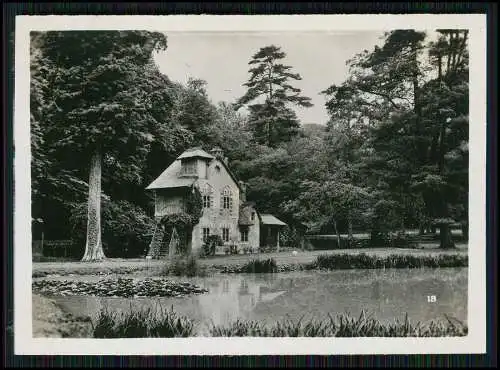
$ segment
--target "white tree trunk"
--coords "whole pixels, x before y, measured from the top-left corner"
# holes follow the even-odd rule
[[[352,241],[353,239],[353,225],[351,217],[349,215],[348,222],[348,240]]]
[[[170,258],[173,258],[177,251],[178,245],[178,235],[175,226],[172,229],[172,231],[169,244],[169,253],[168,253]]]
[[[333,220],[333,224],[335,233],[337,237],[338,248],[341,248],[341,237],[337,227],[337,223],[336,220]]]
[[[87,262],[103,260],[105,257],[102,245],[101,232],[101,152],[95,151],[91,159],[91,165],[89,179],[88,215],[87,216],[87,235],[85,253],[81,261]]]

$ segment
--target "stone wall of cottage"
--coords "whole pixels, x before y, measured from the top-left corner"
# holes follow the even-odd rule
[[[222,163],[217,159],[211,161],[208,165],[204,163],[199,163],[200,176],[197,181],[202,196],[210,196],[210,206],[203,209],[203,214],[198,224],[193,228],[192,243],[192,251],[196,253],[203,247],[203,229],[208,227],[210,235],[218,234],[223,238],[223,228],[229,229],[229,240],[224,243],[226,245],[235,244],[239,244],[241,238],[238,225],[240,196],[238,186],[227,171]],[[230,200],[229,208],[225,209],[223,204],[224,194],[228,195]]]
[[[254,215],[254,224],[246,226],[248,232],[248,241],[244,242],[241,238],[241,231],[246,227],[244,226],[240,226],[240,238],[239,247],[249,247],[256,251],[258,250],[260,243],[260,224],[257,212],[253,209]]]
[[[258,215],[255,209],[255,221],[253,225],[247,226],[248,234],[248,241],[242,241],[242,228],[238,224],[240,201],[240,191],[238,186],[218,158],[211,161],[196,159],[196,166],[198,178],[195,183],[199,188],[201,195],[210,197],[210,207],[203,209],[203,214],[198,224],[194,226],[192,234],[191,249],[193,253],[198,253],[203,245],[203,229],[208,228],[210,235],[218,234],[223,237],[223,229],[229,229],[229,240],[224,242],[225,247],[236,243],[240,248],[249,247],[256,251],[260,244],[260,225]],[[184,211],[185,207],[184,196],[174,189],[164,189],[155,191],[155,219],[160,220],[163,216]],[[230,209],[224,208],[224,193],[230,197]]]

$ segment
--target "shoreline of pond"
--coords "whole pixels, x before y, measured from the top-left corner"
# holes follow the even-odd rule
[[[186,268],[186,258],[179,258],[172,260],[153,260],[129,262],[125,260],[111,263],[107,261],[92,263],[61,263],[45,268],[39,264],[33,269],[32,278],[84,275],[109,276],[114,275],[170,276],[174,275],[187,277],[230,273],[262,273],[266,272],[283,273],[294,271],[358,269],[414,268],[428,267],[433,268],[468,267],[468,253],[433,253],[425,254],[395,253],[382,255],[363,253],[358,254],[344,253],[318,254],[307,259],[302,258],[292,259],[277,258],[258,255],[244,259],[237,259],[229,260],[224,263],[210,263],[210,259],[200,259],[191,257],[191,265]],[[173,266],[179,262],[183,262],[184,266]]]
[[[33,337],[38,338],[42,337],[49,338],[87,338],[92,336],[92,325],[90,317],[78,317],[71,314],[58,304],[51,298],[38,294],[32,293],[32,323]]]
[[[33,293],[33,308],[32,312],[33,320],[33,337],[38,338],[124,338],[123,333],[125,328],[128,332],[127,337],[136,332],[135,338],[148,337],[164,338],[169,337],[197,337],[201,336],[218,337],[284,337],[288,336],[303,337],[455,337],[466,336],[468,331],[467,323],[456,320],[432,320],[427,323],[410,323],[407,314],[402,321],[396,320],[394,324],[388,325],[366,315],[363,309],[360,317],[353,317],[346,314],[338,314],[334,317],[329,315],[329,321],[322,321],[314,320],[303,323],[299,320],[282,320],[270,325],[260,321],[239,319],[229,324],[223,325],[213,325],[207,333],[199,331],[192,320],[184,316],[171,311],[165,311],[163,320],[154,320],[150,317],[144,316],[143,327],[135,327],[125,324],[126,316],[120,319],[106,311],[101,312],[102,318],[93,324],[90,317],[77,317],[67,311],[52,299]],[[367,326],[371,327],[371,331],[363,332],[358,329]],[[162,335],[153,325],[160,327],[167,334]],[[339,318],[346,323],[343,328],[338,324]],[[109,321],[109,325],[102,327],[102,320]],[[152,329],[156,329],[157,334],[152,334]],[[175,327],[172,322],[176,323]]]
[[[206,291],[201,294],[162,295],[150,296],[129,294],[125,296],[97,293],[87,296],[81,289],[70,294],[47,293],[45,297],[75,316],[89,316],[93,323],[103,307],[119,315],[143,309],[172,308],[176,312],[204,324],[213,321],[221,325],[229,325],[231,320],[241,319],[246,322],[256,320],[273,322],[288,317],[298,320],[305,311],[313,318],[332,312],[349,312],[356,315],[361,308],[376,315],[380,322],[388,324],[405,312],[414,320],[425,321],[440,317],[444,314],[467,321],[466,303],[468,272],[466,268],[453,268],[439,269],[418,269],[354,270],[320,271],[300,271],[281,274],[266,273],[262,274],[222,274],[206,277],[174,277],[160,280],[169,280],[169,286],[188,283]],[[99,276],[77,276],[64,283],[63,276],[51,282],[53,286],[71,287],[73,283],[99,284]],[[437,292],[439,305],[428,305],[426,297],[427,292]],[[149,278],[138,276],[134,278],[139,285],[147,286]]]

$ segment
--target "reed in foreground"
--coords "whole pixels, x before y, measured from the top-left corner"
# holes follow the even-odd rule
[[[172,310],[164,310],[160,308],[153,310],[150,308],[142,310],[136,311],[131,308],[129,312],[118,314],[115,312],[110,312],[106,309],[102,310],[93,325],[93,338],[115,338],[176,337],[189,337],[195,335],[195,325],[194,321],[188,318],[177,314]]]
[[[344,314],[333,316],[329,315],[325,320],[306,319],[293,320],[287,319],[281,320],[269,325],[263,322],[238,319],[229,325],[210,325],[208,335],[215,337],[360,337],[455,337],[467,335],[468,329],[466,325],[458,320],[448,317],[444,320],[425,323],[412,323],[407,315],[403,320],[396,320],[392,323],[383,323],[362,311],[360,317],[354,317]],[[186,317],[181,316],[172,311],[154,311],[150,309],[137,312],[132,311],[126,314],[119,315],[102,310],[93,327],[93,337],[98,338],[132,338],[155,337],[184,337],[195,336],[199,334],[194,321]]]
[[[334,317],[328,314],[328,320],[305,320],[301,319],[297,321],[285,319],[268,326],[261,322],[239,320],[227,326],[212,326],[211,335],[215,337],[239,337],[243,336],[256,337],[458,337],[467,335],[467,326],[458,320],[446,317],[446,320],[434,321],[425,324],[411,322],[407,315],[403,320],[396,320],[392,323],[383,323],[362,311],[360,317],[353,317],[346,314],[341,314]]]

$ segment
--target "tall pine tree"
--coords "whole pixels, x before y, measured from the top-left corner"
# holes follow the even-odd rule
[[[292,67],[280,63],[286,56],[279,46],[271,45],[262,48],[254,55],[249,63],[251,67],[249,71],[251,75],[248,81],[243,85],[248,88],[246,93],[236,102],[236,109],[247,105],[250,112],[249,120],[254,129],[254,136],[257,142],[269,146],[273,146],[282,141],[287,141],[298,132],[299,122],[295,113],[289,106],[311,107],[310,98],[301,95],[301,89],[291,86],[290,81],[303,79],[299,74],[291,72]]]

